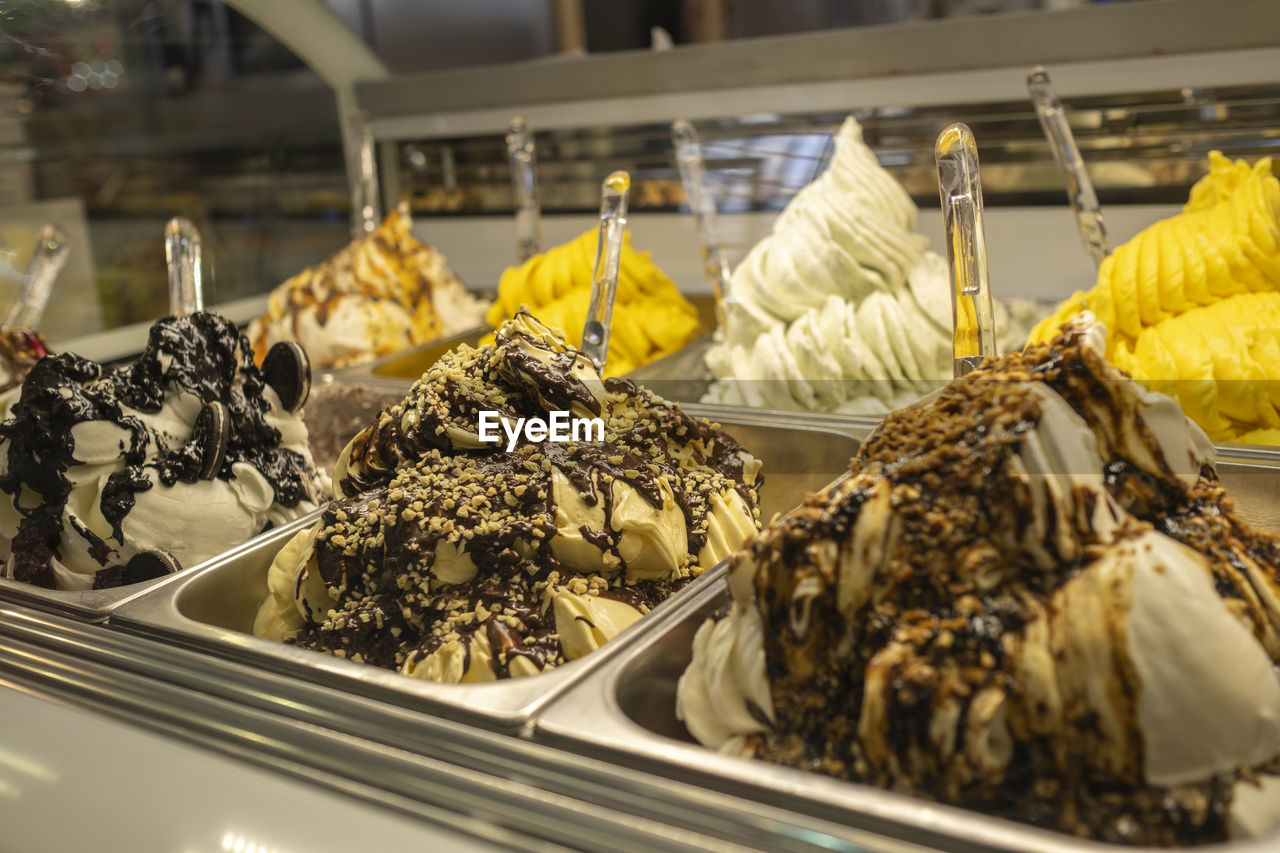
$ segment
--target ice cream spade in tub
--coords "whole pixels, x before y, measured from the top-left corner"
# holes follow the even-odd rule
[[[935,149],[951,286],[953,331],[954,376],[963,376],[978,366],[984,358],[996,355],[996,336],[986,250],[981,186],[977,148],[971,129],[963,123],[955,123],[945,129],[937,138]]]
[[[1065,181],[1068,196],[1085,249],[1099,268],[1111,250],[1098,199],[1058,95],[1044,67],[1037,66],[1027,75],[1027,86],[1040,123],[1047,138],[1056,163]]]

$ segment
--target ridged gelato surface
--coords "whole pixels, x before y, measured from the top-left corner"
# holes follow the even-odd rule
[[[439,359],[401,403],[383,411],[343,452],[334,471],[335,500],[315,527],[300,534],[279,552],[268,574],[270,593],[259,609],[253,633],[433,681],[468,682],[537,674],[596,649],[743,543],[758,527],[759,462],[724,432],[625,380],[601,380],[590,360],[522,310],[499,330],[495,344],[458,348]],[[603,421],[604,434],[566,442],[532,441],[522,435],[515,448],[480,441],[477,412],[497,411],[511,423],[557,410]]]
[[[776,220],[770,234],[756,244],[732,273],[724,328],[706,361],[716,380],[705,401],[764,408],[880,414],[912,401],[949,379],[952,373],[952,328],[950,286],[945,259],[927,249],[928,239],[916,230],[918,211],[910,196],[879,163],[855,118],[849,116],[836,134],[834,154],[827,170],[795,196]],[[1004,344],[1017,346],[1022,338],[1000,305],[996,323]]]
[[[982,811],[1085,837],[1132,844],[1187,844],[1267,831],[1280,821],[1280,706],[1280,540],[1241,523],[1216,476],[1211,443],[1169,397],[1147,391],[1105,361],[1101,328],[1078,322],[1048,344],[990,361],[924,400],[888,416],[862,445],[847,478],[818,494],[730,559],[728,610],[705,622],[695,637],[692,661],[679,682],[677,712],[698,741],[715,748]]]
[[[137,582],[202,562],[248,540],[269,526],[282,524],[317,508],[317,478],[301,416],[285,406],[254,364],[249,344],[233,324],[216,314],[203,312],[186,317],[163,319],[152,326],[145,352],[132,364],[111,369],[69,353],[43,357],[21,385],[0,397],[0,551],[6,576],[45,587],[69,590],[105,588]],[[148,559],[153,551],[165,552],[164,559]]]
[[[480,325],[486,306],[469,292],[438,251],[413,237],[408,209],[404,206],[389,213],[376,231],[360,237],[321,264],[302,271],[272,290],[266,313],[251,325],[248,334],[260,362],[274,343],[293,340],[303,344],[315,368],[340,368],[356,365]]]
[[[1108,359],[1149,386],[1174,396],[1214,440],[1280,444],[1280,331],[1280,185],[1269,157],[1252,164],[1231,160],[1215,151],[1210,154],[1210,173],[1195,184],[1181,214],[1152,225],[1121,246],[1101,265],[1097,284],[1088,292],[1077,292],[1032,331],[1031,341],[1051,340],[1061,325],[1082,310],[1091,310],[1106,327]]]
[[[677,351],[696,337],[700,327],[697,309],[680,292],[672,280],[654,263],[651,252],[634,250],[629,230],[624,236],[605,376],[622,376],[640,366]],[[580,346],[592,288],[597,245],[597,229],[593,229],[566,243],[552,248],[503,273],[497,297],[485,319],[495,329],[525,307],[543,324],[562,332],[570,346]]]

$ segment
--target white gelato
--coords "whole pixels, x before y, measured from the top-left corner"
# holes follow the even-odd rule
[[[778,409],[795,409],[877,415],[909,403],[952,377],[952,323],[948,273],[945,259],[927,249],[928,239],[916,231],[918,210],[908,194],[886,171],[863,140],[861,126],[850,116],[837,132],[830,168],[793,198],[766,237],[752,249],[732,274],[722,333],[706,357],[715,379],[704,401]],[[1012,329],[1007,311],[998,303],[996,321],[1002,351],[1020,346],[1025,330]]]

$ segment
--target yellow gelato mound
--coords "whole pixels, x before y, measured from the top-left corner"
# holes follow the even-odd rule
[[[1182,213],[1152,225],[1115,250],[1103,263],[1094,289],[1074,294],[1031,331],[1029,343],[1047,343],[1075,314],[1088,309],[1107,327],[1107,357],[1147,385],[1176,397],[1186,411],[1214,440],[1280,444],[1280,287],[1280,182],[1274,174],[1270,157],[1252,164],[1230,160],[1217,151],[1210,153],[1210,173],[1195,184]]]
[[[1280,444],[1280,292],[1239,294],[1171,317],[1142,330],[1135,341],[1118,337],[1109,341],[1108,352],[1114,362],[1150,388],[1175,397],[1189,417],[1196,421],[1215,441]]]
[[[698,310],[682,296],[674,283],[652,262],[651,253],[634,250],[629,231],[624,236],[605,376],[621,376],[644,364],[670,354],[689,343],[699,332]],[[519,267],[506,269],[500,280],[498,294],[485,319],[490,326],[499,327],[525,305],[544,325],[561,330],[571,345],[581,347],[581,334],[589,306],[598,237],[594,228],[571,241],[533,257]]]

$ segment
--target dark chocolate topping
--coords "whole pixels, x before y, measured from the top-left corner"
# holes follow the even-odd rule
[[[549,595],[560,589],[617,599],[646,612],[700,572],[696,556],[705,542],[712,495],[736,490],[754,512],[761,477],[744,473],[745,452],[730,436],[631,383],[599,380],[588,360],[557,336],[530,322],[524,331],[512,322],[499,333],[497,344],[476,349],[465,346],[445,355],[414,387],[406,399],[384,411],[354,440],[350,468],[334,473],[345,496],[326,510],[315,543],[316,566],[338,605],[324,620],[305,625],[297,644],[389,668],[401,668],[452,642],[461,642],[469,657],[477,636],[488,644],[496,677],[509,677],[513,660],[524,657],[538,671],[564,661]],[[656,510],[671,501],[684,515],[689,545],[675,574],[658,580],[631,578],[619,547],[621,533],[613,527],[614,483],[624,483]],[[529,443],[522,437],[512,452],[505,442],[472,448],[456,436],[475,433],[480,410],[495,410],[512,419],[538,417],[571,407],[599,414],[606,428],[603,442]],[[587,506],[603,510],[603,527],[582,529],[602,553],[606,571],[581,573],[557,560],[552,545],[557,532],[554,475],[565,478]],[[472,580],[447,584],[433,573],[440,547],[464,551],[478,568]]]
[[[76,425],[97,421],[115,425],[123,430],[118,456],[124,467],[111,474],[101,494],[100,509],[113,530],[112,542],[92,541],[91,555],[107,569],[124,540],[122,523],[134,504],[135,495],[154,486],[209,479],[232,480],[232,465],[245,462],[258,469],[273,487],[276,501],[289,508],[310,497],[315,471],[301,455],[280,446],[281,434],[268,424],[263,378],[253,363],[248,344],[231,322],[213,313],[201,312],[182,318],[165,318],[152,326],[145,352],[130,365],[109,370],[71,353],[44,357],[32,369],[0,430],[0,452],[7,456],[7,469],[0,479],[0,489],[13,501],[25,490],[40,499],[34,506],[24,500],[18,538],[27,543],[39,541],[43,546],[23,556],[14,576],[42,585],[53,585],[48,561],[58,553],[63,512],[73,487],[65,472],[77,465],[72,430]],[[196,395],[205,404],[188,441],[180,446],[149,430],[137,413],[159,413],[168,396],[179,389]],[[104,585],[117,585],[132,576],[126,566],[97,580]],[[93,534],[86,529],[76,532],[89,538]]]
[[[1077,517],[1042,520],[1050,532],[1067,525],[1082,549],[1062,554],[1049,533],[1031,549],[1022,545],[1031,521],[1026,471],[1014,464],[1021,446],[1043,417],[1040,396],[1028,390],[1043,382],[1065,399],[1093,431],[1106,464],[1104,483],[1111,497],[1131,514],[1114,536],[1122,540],[1157,528],[1209,558],[1219,593],[1264,630],[1249,571],[1273,574],[1280,563],[1280,540],[1242,524],[1209,465],[1192,484],[1167,471],[1152,475],[1108,440],[1119,423],[1136,430],[1132,387],[1075,333],[992,361],[916,405],[890,414],[862,445],[847,479],[808,499],[802,508],[765,531],[750,547],[775,723],[748,741],[757,757],[1112,842],[1165,845],[1223,840],[1233,772],[1173,789],[1147,785],[1136,766],[1103,773],[1080,759],[1103,735],[1095,719],[1064,709],[1064,736],[1041,735],[1014,701],[1007,715],[1013,753],[997,781],[965,756],[965,723],[973,700],[987,691],[1015,698],[1027,687],[1006,650],[1026,626],[1054,618],[1047,597],[1096,559],[1105,543],[1090,523],[1097,493],[1078,494],[1086,510]],[[843,613],[831,556],[854,546],[860,517],[887,497],[893,520],[884,524],[883,558],[863,560],[877,571],[865,602]],[[887,737],[867,736],[862,727],[868,706],[888,725]],[[1137,680],[1117,653],[1118,689],[1131,691]],[[1137,722],[1125,719],[1126,730],[1141,744]],[[946,751],[940,739],[952,733],[956,739]],[[942,707],[955,707],[954,718],[941,715]]]

